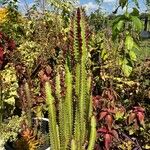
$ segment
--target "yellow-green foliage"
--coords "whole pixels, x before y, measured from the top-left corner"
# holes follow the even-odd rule
[[[7,11],[9,11],[5,8],[0,8],[0,24],[4,22],[5,21],[7,16]]]
[[[0,124],[0,149],[2,150],[4,149],[4,145],[8,140],[13,141],[11,140],[15,140],[18,135],[20,128],[20,124],[23,119],[23,117],[14,116],[10,119],[9,119],[7,123],[4,123]]]
[[[96,138],[96,121],[94,116],[92,116],[92,110],[91,87],[91,79],[90,70],[87,69],[88,55],[89,53],[87,45],[86,32],[86,23],[83,10],[79,8],[75,14],[73,18],[73,26],[72,26],[74,34],[73,35],[73,40],[72,42],[73,48],[72,50],[74,55],[73,58],[74,64],[71,64],[71,61],[66,60],[65,64],[57,67],[56,82],[55,90],[56,90],[53,94],[52,88],[47,81],[45,85],[46,93],[46,99],[48,107],[49,117],[50,123],[49,121],[50,131],[50,142],[52,150],[66,150],[70,149],[75,150],[82,150],[86,149],[85,144],[88,140],[88,149],[90,150],[94,149],[94,146]],[[62,77],[60,72],[64,72],[62,73],[65,74],[64,87],[61,87]],[[56,112],[56,100],[58,100],[58,117],[57,119]],[[62,96],[62,91],[66,93]],[[91,130],[89,127],[91,121]],[[77,30],[80,28],[82,30]],[[70,56],[67,58],[71,58]],[[65,90],[63,89],[65,86]]]
[[[19,46],[19,47],[16,52],[17,56],[20,60],[28,69],[28,72],[30,75],[33,68],[36,63],[38,56],[40,56],[41,52],[40,54],[41,50],[40,45],[39,45],[35,42],[31,41],[27,41],[23,43]]]
[[[9,105],[13,105],[14,107],[15,103],[15,98],[18,98],[19,97],[17,93],[18,83],[15,69],[13,65],[14,64],[9,63],[5,68],[5,69],[0,72],[1,76],[1,80],[2,84],[1,82],[2,90],[2,101],[9,104]]]

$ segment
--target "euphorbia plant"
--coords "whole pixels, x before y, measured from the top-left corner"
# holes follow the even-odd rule
[[[50,137],[50,145],[53,150],[64,150],[68,149],[77,150],[82,150],[86,149],[90,150],[94,149],[94,146],[96,138],[96,121],[94,116],[92,116],[91,82],[91,78],[90,71],[87,67],[88,65],[88,57],[89,53],[88,46],[88,42],[87,27],[85,18],[84,13],[82,9],[78,8],[72,17],[70,47],[69,51],[65,51],[64,54],[65,60],[64,65],[58,66],[56,76],[55,93],[48,81],[45,85],[46,93],[46,98],[48,106],[49,117]],[[55,104],[58,99],[58,118],[57,115],[57,108]],[[63,81],[64,85],[65,86],[61,86]],[[62,78],[64,73],[64,81]],[[89,126],[91,121],[91,127]]]

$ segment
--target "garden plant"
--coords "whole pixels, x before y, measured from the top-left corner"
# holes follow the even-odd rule
[[[86,9],[75,0],[70,1],[66,0],[37,0],[31,5],[25,0],[25,10],[20,10],[19,0],[4,0],[0,2],[0,150],[146,150],[150,149],[150,49],[150,39],[142,34],[150,32],[150,0],[143,0],[147,11],[144,13],[141,12],[141,0],[118,0],[116,7],[111,14],[105,13],[101,6],[107,1],[99,0],[94,0],[98,7],[95,11],[86,13]]]

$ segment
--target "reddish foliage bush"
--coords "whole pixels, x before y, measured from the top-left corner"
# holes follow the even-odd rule
[[[0,32],[0,69],[4,63],[5,57],[8,57],[5,55],[10,55],[8,54],[16,48],[16,44],[14,40],[9,38],[10,37],[7,37],[4,33]]]
[[[115,146],[123,141],[122,135],[126,135],[124,138],[130,139],[124,132],[129,130],[125,128],[127,127],[133,124],[134,124],[134,128],[137,130],[140,125],[144,126],[144,110],[142,107],[138,106],[133,107],[133,109],[128,113],[125,108],[125,107],[122,106],[119,101],[117,101],[119,97],[117,93],[113,89],[109,88],[105,88],[101,95],[99,95],[93,96],[93,105],[94,113],[97,119],[97,136],[98,140],[96,141],[102,141],[103,145],[104,146],[98,146],[99,144],[97,143],[95,147],[96,150],[98,150],[105,149],[103,150],[116,149],[112,146],[116,145]]]

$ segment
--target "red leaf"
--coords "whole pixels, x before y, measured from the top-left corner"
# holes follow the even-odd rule
[[[98,108],[99,104],[99,100],[96,95],[94,98],[93,96],[93,105],[94,109]]]
[[[137,106],[134,107],[134,112],[140,112],[138,111],[143,112],[146,110],[144,108]]]
[[[112,116],[111,115],[107,115],[105,118],[106,123],[109,129],[110,130],[112,126],[113,120]]]
[[[107,95],[109,100],[113,100],[114,98],[112,94],[111,95],[111,90],[110,92],[109,90]]]
[[[102,111],[104,112],[101,112],[99,116],[99,120],[103,119],[104,117],[105,119],[105,115],[106,116],[108,112],[104,111],[106,112]]]
[[[97,132],[99,132],[104,133],[104,134],[109,132],[109,130],[107,128],[103,127],[97,130]]]
[[[2,47],[0,47],[0,64],[4,63],[3,62],[3,59],[4,51]]]
[[[104,137],[104,141],[106,150],[109,150],[111,145],[112,140],[112,136],[109,134],[105,134]]]
[[[118,134],[116,130],[112,130],[111,132],[113,136],[117,139],[119,139]]]
[[[134,129],[137,130],[139,129],[138,123],[136,118],[134,121]]]
[[[45,70],[47,75],[50,75],[52,71],[52,68],[50,66],[46,66],[46,69]]]
[[[128,119],[128,124],[130,125],[132,123],[136,116],[136,114],[132,112],[129,116]]]
[[[140,124],[143,125],[144,125],[144,113],[140,112],[137,113],[137,118]]]
[[[115,109],[114,108],[110,108],[109,110],[108,108],[108,112],[114,114],[115,113]]]
[[[12,51],[13,50],[16,48],[16,45],[14,40],[9,40],[8,43],[8,50]]]

